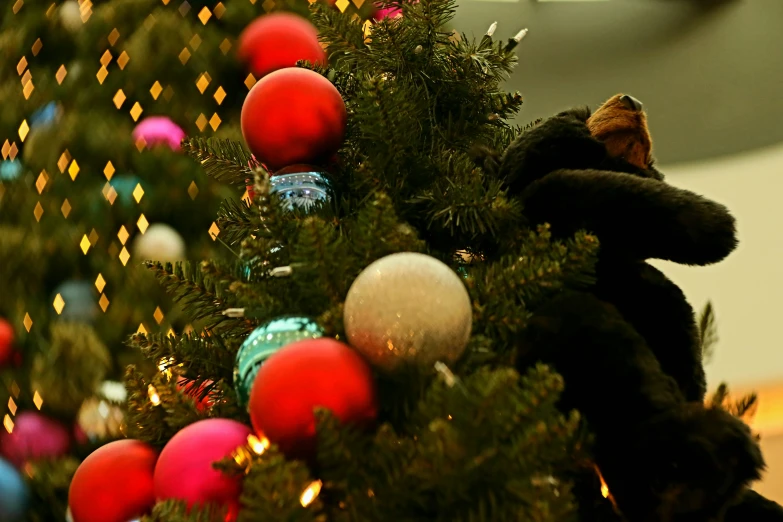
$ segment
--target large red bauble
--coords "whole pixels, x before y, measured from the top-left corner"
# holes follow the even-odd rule
[[[20,467],[30,460],[53,458],[64,455],[69,451],[72,441],[71,434],[66,426],[35,411],[26,411],[20,413],[14,420],[13,432],[7,433],[5,429],[0,432],[0,452],[7,460]]]
[[[0,366],[4,365],[9,360],[13,354],[14,330],[10,323],[4,319],[0,317]]]
[[[347,118],[346,107],[340,94],[331,82],[316,72],[298,68],[289,68],[273,72],[256,83],[249,93],[242,108],[241,119],[242,132],[249,147],[259,161],[274,171],[295,164],[317,165],[330,158],[341,146],[345,137]]]
[[[158,454],[154,448],[138,440],[118,440],[102,446],[89,455],[76,470],[69,489],[69,505],[73,522],[126,522],[138,518],[151,510],[155,502],[153,486],[153,475]]]
[[[234,520],[239,510],[239,499],[241,491],[241,477],[232,477],[213,468],[213,463],[231,455],[233,451],[247,442],[247,438],[252,432],[247,426],[231,419],[212,418],[196,422],[184,428],[174,435],[161,452],[154,473],[154,489],[157,500],[176,499],[186,501],[188,507],[207,503],[223,505],[228,508],[229,514],[228,520]]]
[[[316,424],[314,409],[320,407],[328,409],[343,422],[363,425],[370,424],[377,417],[377,402],[374,381],[370,367],[355,351],[345,344],[330,338],[319,338],[299,341],[289,344],[268,358],[261,367],[251,389],[249,408],[252,424],[257,433],[265,436],[279,447],[287,456],[295,458],[311,458],[316,449]]]
[[[238,53],[240,60],[248,64],[251,73],[259,79],[276,70],[295,66],[298,60],[306,60],[313,64],[326,65],[327,61],[326,54],[318,39],[318,32],[315,26],[305,19],[292,13],[277,12],[261,16],[246,27],[239,38]]]

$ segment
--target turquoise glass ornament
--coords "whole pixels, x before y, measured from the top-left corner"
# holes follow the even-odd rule
[[[0,163],[0,181],[12,181],[18,178],[22,173],[23,169],[21,163],[17,160],[2,160]]]
[[[294,165],[277,171],[270,179],[270,195],[277,195],[283,201],[284,207],[289,210],[298,209],[307,211],[313,206],[319,203],[328,203],[331,199],[332,190],[328,179],[315,167],[304,165]]]
[[[30,498],[28,487],[22,476],[16,468],[9,462],[0,457],[0,519],[4,522],[24,522],[27,508]]]
[[[254,330],[243,343],[237,353],[236,361],[234,369],[234,386],[241,406],[247,406],[252,385],[259,369],[266,359],[287,345],[300,340],[320,338],[324,336],[324,331],[316,322],[309,318],[297,316],[287,316],[274,319],[263,324]]]

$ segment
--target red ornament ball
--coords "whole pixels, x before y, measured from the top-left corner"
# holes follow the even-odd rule
[[[288,68],[271,73],[255,84],[245,100],[241,115],[241,126],[245,140],[257,159],[273,171],[295,164],[306,164],[317,165],[329,159],[341,146],[345,137],[347,116],[345,104],[340,94],[331,82],[316,72],[298,68]]]
[[[74,474],[69,491],[69,505],[73,522],[125,522],[138,518],[150,511],[155,502],[153,486],[153,475],[158,454],[155,449],[140,440],[125,440],[113,441],[97,449],[82,462]]]
[[[314,64],[327,65],[326,54],[318,39],[318,32],[315,26],[306,19],[291,13],[278,12],[261,16],[247,26],[240,36],[238,48],[239,59],[248,64],[251,73],[259,79],[276,70],[295,66],[298,60],[306,60]]]
[[[186,501],[189,507],[209,503],[222,505],[228,508],[228,520],[235,520],[239,510],[239,499],[241,492],[241,477],[232,477],[212,468],[213,463],[231,455],[233,451],[247,442],[247,438],[252,432],[248,427],[234,420],[218,418],[213,418],[196,422],[180,430],[166,445],[161,453],[154,471],[154,489],[157,500],[176,499]]]
[[[198,387],[194,381],[189,381],[183,377],[180,377],[177,382],[177,389],[184,394],[190,397],[194,402],[198,411],[202,412],[210,408],[214,404],[214,400],[210,393],[208,393],[202,397],[204,388],[210,386],[214,382],[209,380],[205,381]]]
[[[59,457],[68,452],[71,446],[71,434],[66,426],[35,411],[26,411],[20,413],[14,420],[13,432],[8,433],[3,429],[0,435],[0,451],[4,457],[18,467],[22,466],[30,460]]]
[[[287,456],[295,458],[309,458],[316,452],[316,424],[314,409],[320,407],[328,409],[343,422],[364,425],[372,423],[377,415],[377,402],[374,382],[371,369],[358,353],[345,344],[330,338],[319,338],[299,341],[289,344],[268,358],[261,367],[251,389],[249,408],[252,424],[257,433],[265,436],[279,447]]]
[[[5,364],[13,357],[14,330],[10,323],[4,319],[0,317],[0,366]]]

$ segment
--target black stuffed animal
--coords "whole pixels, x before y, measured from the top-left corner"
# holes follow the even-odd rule
[[[680,289],[645,260],[662,259],[689,265],[707,265],[724,259],[736,246],[735,221],[724,206],[670,185],[654,167],[651,156],[651,141],[641,104],[631,96],[616,95],[593,114],[586,108],[563,112],[521,134],[497,161],[498,174],[507,181],[510,193],[523,201],[525,215],[531,225],[549,223],[554,237],[568,238],[581,229],[596,235],[600,244],[595,286],[588,291],[566,291],[536,310],[523,338],[519,364],[523,367],[539,359],[557,368],[566,382],[562,407],[580,410],[595,435],[594,457],[624,518],[631,522],[783,521],[783,508],[747,490],[749,483],[759,478],[764,465],[760,450],[747,425],[723,410],[703,406],[706,387],[694,313]]]

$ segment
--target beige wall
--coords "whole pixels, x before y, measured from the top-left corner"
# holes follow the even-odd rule
[[[653,262],[683,289],[694,307],[699,310],[707,300],[712,301],[716,309],[719,340],[714,357],[707,367],[709,383],[712,388],[725,381],[737,391],[755,390],[760,392],[760,405],[752,426],[762,434],[762,444],[769,469],[763,481],[755,489],[783,504],[783,145],[737,156],[691,164],[661,166],[671,184],[697,192],[727,205],[738,220],[739,248],[723,262],[710,267],[685,267],[666,262]]]
[[[757,386],[761,384],[783,382],[783,146],[737,156],[695,164],[661,166],[670,183],[696,192],[727,205],[738,221],[739,248],[724,261],[711,267],[687,267],[665,262],[654,262],[684,290],[694,308],[700,309],[708,299],[715,305],[720,340],[714,357],[706,369],[712,386],[724,380],[735,386]]]

